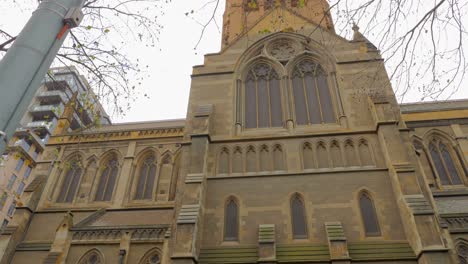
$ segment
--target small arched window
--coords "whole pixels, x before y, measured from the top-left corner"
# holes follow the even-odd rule
[[[365,192],[362,192],[359,197],[359,203],[361,214],[366,236],[380,236],[381,234],[377,216],[373,201],[372,200],[369,194]]]
[[[307,142],[303,144],[303,163],[304,169],[314,169],[315,167],[314,156],[312,146],[310,143]]]
[[[359,143],[359,154],[361,161],[361,165],[364,166],[375,166],[375,165],[371,152],[371,150],[367,141],[368,140],[362,139]]]
[[[247,74],[244,83],[245,91],[244,95],[245,101],[245,109],[244,113],[245,121],[245,128],[252,128],[281,127],[283,122],[280,83],[280,77],[272,66],[263,62],[261,62],[254,65]]]
[[[157,251],[153,250],[152,250],[144,256],[140,262],[140,264],[159,264],[161,263],[161,259],[160,255]]]
[[[155,181],[156,176],[157,164],[156,159],[154,155],[149,155],[151,156],[146,157],[140,167],[137,186],[135,194],[135,200],[153,199],[153,192]]]
[[[337,141],[333,141],[330,147],[330,153],[332,160],[334,169],[335,168],[339,168],[344,167],[344,163],[342,157],[340,145]]]
[[[268,146],[265,145],[261,146],[261,147],[259,155],[260,157],[259,159],[260,171],[265,172],[265,171],[269,171],[271,170],[271,166],[272,164],[270,152]]]
[[[232,161],[233,159],[232,166],[232,172],[235,173],[241,173],[244,171],[243,166],[243,160],[242,151],[241,147],[236,147],[234,151]]]
[[[439,177],[440,181],[442,185],[460,185],[464,183],[461,180],[459,172],[453,155],[452,154],[453,150],[443,142],[437,138],[434,138],[429,144],[429,151],[435,167],[435,169]]]
[[[117,159],[114,155],[106,162],[103,169],[100,177],[98,186],[95,198],[95,201],[109,201],[111,200],[118,173],[118,163]]]
[[[321,66],[310,60],[303,60],[295,66],[291,77],[295,111],[296,123],[299,125],[303,125],[329,123],[336,123],[336,119],[331,94],[329,88],[327,75]]]
[[[257,158],[256,151],[254,146],[250,146],[247,148],[246,157],[246,172],[257,172]]]
[[[316,149],[318,165],[318,168],[329,168],[329,161],[327,149],[324,142],[318,142],[317,145]]]
[[[239,225],[239,212],[238,205],[235,200],[234,198],[229,198],[226,204],[225,211],[225,217],[224,236],[224,240],[227,241],[238,241]]]
[[[291,212],[292,224],[293,238],[296,239],[303,239],[308,237],[307,224],[305,210],[304,203],[300,195],[296,194],[292,197],[291,202]]]
[[[105,262],[103,262],[101,254],[96,250],[91,250],[83,256],[79,262],[79,264],[102,264]]]
[[[460,264],[468,264],[468,245],[464,244],[460,244],[457,248],[457,251],[458,257],[460,261]]]
[[[344,151],[345,151],[346,163],[348,167],[352,167],[359,166],[359,163],[357,158],[357,154],[355,150],[354,145],[352,140],[347,140],[345,144],[345,148]]]
[[[65,176],[57,201],[59,203],[72,203],[75,196],[81,179],[83,170],[82,165],[77,159],[71,161],[66,163],[67,168]]]
[[[281,171],[285,170],[285,164],[283,152],[281,145],[275,145],[273,151],[273,166],[275,171]]]
[[[222,148],[218,158],[218,174],[228,174],[229,172],[229,161],[230,159],[229,154],[229,150],[226,148]]]

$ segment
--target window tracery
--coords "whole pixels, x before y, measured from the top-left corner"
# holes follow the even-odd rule
[[[95,250],[92,250],[84,255],[80,261],[79,264],[102,264],[105,262],[103,262],[101,254]]]
[[[294,101],[296,124],[301,125],[305,125],[331,123],[336,123],[336,119],[330,91],[328,85],[327,76],[321,65],[307,59],[300,62],[295,66],[291,76],[293,97]]]
[[[460,261],[460,264],[468,264],[468,244],[467,246],[464,242],[463,244],[461,244],[457,247],[457,251],[458,257]]]
[[[58,196],[57,201],[59,203],[71,203],[76,195],[78,188],[82,175],[83,170],[81,162],[77,159],[74,159],[69,162],[65,163],[68,167],[62,184],[61,190]]]
[[[138,176],[138,181],[135,196],[135,200],[153,199],[153,192],[155,181],[157,168],[157,164],[156,157],[152,154],[145,158],[140,168]]]
[[[374,205],[374,203],[369,194],[365,192],[362,192],[359,197],[359,204],[361,212],[362,219],[364,226],[366,236],[380,236],[381,234],[377,216]]]
[[[239,225],[239,221],[238,216],[239,218],[238,206],[234,198],[229,198],[226,204],[225,211],[225,225],[224,240],[227,241],[237,241],[238,239]]]
[[[303,239],[308,237],[307,224],[305,210],[304,203],[300,195],[298,194],[294,194],[291,200],[291,212],[292,224],[293,238],[296,239]]]
[[[111,200],[115,184],[117,179],[118,169],[119,164],[116,156],[112,156],[105,164],[100,177],[98,186],[95,198],[95,201],[109,201]]]
[[[283,122],[281,97],[280,82],[279,75],[271,65],[263,62],[261,62],[254,65],[249,71],[245,79],[245,111],[244,115],[245,119],[245,128],[251,128],[281,127]]]
[[[462,185],[463,183],[461,179],[459,170],[457,167],[456,162],[452,154],[453,150],[445,143],[438,138],[434,137],[428,146],[430,155],[431,157],[440,181],[442,185]]]

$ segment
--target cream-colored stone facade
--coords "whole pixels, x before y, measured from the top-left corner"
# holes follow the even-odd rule
[[[319,27],[286,2],[261,15],[258,20],[216,54],[206,55],[204,65],[194,67],[187,119],[111,125],[73,134],[63,134],[52,137],[33,174],[36,180],[26,189],[23,207],[18,207],[12,222],[0,238],[1,263],[145,263],[345,263],[414,264],[465,263],[468,235],[468,197],[466,161],[468,154],[468,101],[398,105],[380,54],[356,29],[354,40],[349,41],[338,36],[328,27]],[[308,75],[295,75],[296,70],[306,71],[307,61],[312,61],[321,68],[316,87],[320,107],[307,103],[307,124],[302,123],[298,79]],[[278,32],[265,33],[264,28],[280,11],[287,22]],[[264,103],[260,87],[267,87],[269,116],[258,110]],[[319,109],[321,121],[313,121],[314,109]],[[265,74],[269,74],[268,85],[260,84]],[[255,95],[247,96],[249,87],[256,87]],[[251,109],[252,96],[256,98],[257,108]],[[227,10],[240,3],[228,1]],[[250,79],[252,69],[256,70],[255,78]]]

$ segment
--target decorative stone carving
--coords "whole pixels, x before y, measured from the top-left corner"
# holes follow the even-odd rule
[[[73,233],[72,239],[74,242],[87,241],[119,241],[124,233],[131,233],[131,241],[149,241],[160,240],[164,239],[165,235],[169,228],[167,227],[158,227],[136,228],[120,228],[116,227],[116,228],[99,229],[95,228],[74,228]]]
[[[292,41],[288,39],[280,39],[273,41],[267,48],[268,53],[273,57],[282,62],[286,62],[293,58],[298,52],[299,51],[299,47],[297,44]]]

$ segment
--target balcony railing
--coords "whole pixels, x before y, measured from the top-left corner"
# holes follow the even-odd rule
[[[36,113],[40,113],[41,115],[45,115],[50,114],[48,115],[53,115],[56,117],[60,117],[64,110],[64,104],[60,103],[61,104],[53,105],[36,105],[32,107],[31,108],[30,110],[32,114]]]
[[[27,128],[44,128],[51,134],[57,125],[57,118],[56,120],[55,118],[50,121],[39,121],[31,122],[26,125]]]
[[[19,140],[17,140],[14,144],[15,147],[19,147],[23,148],[23,149],[27,154],[31,148],[31,145],[26,142],[25,140],[21,139]]]
[[[58,90],[51,90],[53,91],[48,91],[40,92],[38,95],[38,96],[42,101],[49,102],[55,102],[60,101],[63,103],[67,103],[68,101],[68,97],[66,93],[62,91]]]

